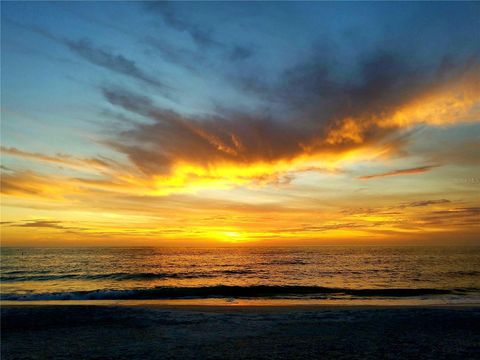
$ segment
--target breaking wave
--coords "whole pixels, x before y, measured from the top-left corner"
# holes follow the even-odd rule
[[[313,298],[348,297],[407,297],[441,295],[465,295],[472,292],[476,293],[480,289],[447,289],[425,288],[399,288],[365,289],[334,288],[314,286],[271,286],[267,285],[245,286],[238,286],[216,285],[218,286],[194,287],[158,287],[145,289],[123,290],[104,290],[23,294],[2,294],[1,300],[19,300],[23,301],[30,300],[129,300],[162,299],[201,298],[283,298],[306,297]]]

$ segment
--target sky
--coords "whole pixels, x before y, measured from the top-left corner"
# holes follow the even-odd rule
[[[1,2],[1,246],[184,246],[368,244],[478,244],[480,233],[480,2]]]

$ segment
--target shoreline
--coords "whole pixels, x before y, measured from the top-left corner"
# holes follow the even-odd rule
[[[480,358],[480,334],[477,329],[480,318],[480,306],[476,305],[340,305],[255,305],[171,304],[123,302],[95,304],[83,302],[73,304],[44,304],[1,305],[2,344],[1,359],[147,359],[177,359],[181,360],[208,359],[262,360],[273,359],[347,359],[370,360],[385,358],[397,360],[410,358],[430,360],[445,359],[471,360]]]
[[[120,307],[131,307],[187,310],[218,311],[267,309],[286,310],[310,310],[314,311],[328,309],[336,310],[347,309],[374,309],[429,308],[480,308],[480,301],[464,302],[449,302],[430,299],[379,299],[333,300],[277,299],[226,299],[212,298],[210,299],[169,299],[143,300],[54,300],[24,301],[10,300],[0,301],[0,308],[17,307],[66,307],[71,306],[80,307],[85,306]]]

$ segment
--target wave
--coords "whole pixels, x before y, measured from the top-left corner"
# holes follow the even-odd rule
[[[478,293],[479,289],[450,289],[422,288],[399,288],[365,289],[333,288],[314,286],[272,286],[268,285],[240,286],[217,285],[205,287],[159,287],[144,289],[120,290],[102,290],[46,293],[24,294],[1,294],[1,300],[76,300],[134,300],[157,299],[204,298],[280,298],[303,297],[315,298],[340,297],[409,297],[433,295],[465,295],[473,292]]]
[[[302,259],[292,259],[290,260],[273,260],[269,262],[262,263],[262,265],[305,265],[309,264],[308,262]]]
[[[175,273],[166,273],[168,272],[158,273],[149,272],[143,273],[129,273],[121,272],[117,273],[95,274],[51,274],[45,275],[33,274],[29,274],[25,272],[15,272],[5,273],[0,277],[0,281],[5,282],[36,281],[74,280],[146,280],[165,279],[169,278],[180,279],[211,278],[226,275],[244,275],[254,273],[250,270],[237,270],[233,270],[211,271],[207,273],[203,272]]]
[[[446,273],[451,276],[478,276],[480,275],[480,271],[454,271]]]

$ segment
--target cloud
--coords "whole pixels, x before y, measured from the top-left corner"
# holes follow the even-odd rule
[[[327,158],[329,154],[337,155],[384,138],[389,134],[381,129],[374,129],[358,140],[351,134],[344,134],[342,138],[334,139],[335,133],[342,129],[335,129],[335,123],[324,127],[309,120],[301,121],[280,121],[269,116],[255,116],[239,113],[233,113],[222,115],[187,117],[174,112],[156,107],[151,99],[122,89],[108,88],[103,87],[103,94],[110,104],[143,116],[154,122],[149,124],[137,124],[131,129],[120,134],[118,140],[112,142],[116,149],[127,154],[137,166],[149,173],[149,169],[168,170],[174,161],[187,162],[203,166],[210,166],[221,162],[247,166],[253,163],[271,163],[284,161],[288,162],[302,156],[308,157],[322,154]],[[152,153],[150,159],[147,153]]]
[[[426,163],[437,163],[454,164],[457,166],[475,167],[480,165],[480,158],[478,155],[480,152],[480,127],[474,123],[470,123],[451,127],[442,126],[438,127],[424,127],[411,139],[413,140],[410,149],[411,153],[424,158]]]
[[[118,134],[105,142],[115,150],[124,154],[150,180],[153,188],[158,188],[159,192],[186,191],[195,191],[200,189],[217,187],[222,189],[238,186],[269,184],[285,185],[291,181],[294,173],[314,170],[319,171],[336,171],[335,166],[324,164],[333,156],[329,152],[335,153],[333,158],[337,161],[337,152],[342,151],[346,152],[353,147],[349,144],[343,145],[322,144],[312,151],[307,149],[308,143],[315,139],[313,133],[308,129],[297,128],[294,124],[278,122],[268,117],[258,117],[241,114],[216,115],[201,117],[184,116],[178,113],[155,106],[152,100],[144,96],[130,93],[124,89],[104,87],[103,92],[105,97],[110,104],[145,117],[152,122],[132,124],[131,128]],[[320,158],[322,147],[324,158]]]
[[[340,223],[320,225],[306,225],[299,227],[282,229],[281,232],[290,233],[296,233],[315,232],[313,233],[319,232],[341,230],[359,229],[363,229],[376,225],[372,224],[366,224],[358,223],[346,222],[344,223]]]
[[[182,19],[176,12],[171,4],[167,2],[147,2],[146,7],[147,11],[150,11],[161,16],[166,24],[179,31],[188,33],[196,44],[202,47],[222,46],[221,44],[214,39],[210,34],[210,33],[200,28],[200,27]]]
[[[2,174],[0,178],[0,191],[3,195],[7,195],[22,198],[32,198],[47,199],[50,201],[62,201],[66,198],[73,195],[77,195],[87,190],[88,186],[83,186],[82,182],[66,176],[56,175],[46,173],[42,173],[30,170],[20,170]],[[109,188],[115,188],[113,183]],[[94,189],[96,186],[90,186],[90,189]],[[84,171],[88,171],[88,168]],[[96,187],[101,188],[101,186]]]
[[[382,206],[371,208],[343,209],[340,213],[344,215],[337,219],[339,224],[346,223],[353,223],[358,225],[358,230],[375,233],[379,231],[383,233],[390,231],[396,232],[398,236],[409,234],[415,234],[432,232],[437,233],[459,229],[459,232],[464,232],[468,229],[474,229],[479,227],[478,218],[480,209],[474,206],[466,207],[460,207],[452,201],[445,199],[438,199],[434,200],[427,200],[415,201],[388,206]],[[431,205],[436,205],[432,210]]]
[[[58,36],[43,28],[33,25],[25,25],[8,19],[9,23],[26,30],[30,31],[62,45],[66,47],[78,56],[90,63],[116,73],[124,75],[154,87],[167,97],[171,97],[171,93],[174,89],[153,75],[149,74],[139,67],[134,60],[130,59],[123,55],[94,45],[90,39],[84,38],[75,40]]]
[[[248,115],[240,113],[227,113],[208,116],[185,116],[156,106],[149,97],[115,88],[103,88],[104,96],[110,104],[143,116],[153,122],[138,124],[109,141],[110,146],[124,154],[146,175],[163,177],[176,176],[180,186],[188,182],[188,178],[216,180],[229,177],[235,183],[241,184],[248,183],[249,178],[253,179],[286,172],[294,172],[313,165],[336,163],[349,158],[354,151],[360,159],[362,151],[380,154],[397,150],[405,140],[405,132],[411,125],[388,121],[399,107],[406,107],[413,91],[419,97],[418,80],[399,92],[397,85],[386,85],[394,75],[371,75],[372,69],[367,71],[369,80],[362,86],[357,85],[355,90],[349,89],[351,101],[346,101],[340,90],[325,93],[326,98],[332,97],[323,107],[314,101],[318,109],[305,109],[286,120],[276,118],[272,115]],[[363,180],[381,177],[419,173],[430,171],[435,165],[396,170],[385,173],[362,176]],[[426,92],[431,91],[429,86],[419,86]],[[341,109],[343,101],[352,106]],[[408,98],[402,102],[402,94]],[[446,113],[446,122],[451,120]]]
[[[472,226],[477,229],[480,225],[479,218],[480,220],[480,207],[471,206],[473,207],[465,207],[442,210],[438,210],[427,213],[422,216],[417,220],[421,225],[426,226],[441,226],[448,227],[461,226],[463,227]]]
[[[399,151],[407,139],[412,126],[426,123],[434,126],[480,120],[474,115],[480,93],[479,63],[471,59],[446,68],[441,66],[425,71],[389,54],[375,53],[361,64],[358,78],[340,80],[327,60],[286,71],[284,84],[277,89],[274,95],[283,99],[283,106],[289,109],[281,116],[274,111],[261,114],[247,114],[240,112],[222,112],[206,116],[187,116],[159,107],[147,96],[112,87],[102,87],[105,99],[112,105],[150,119],[150,123],[133,124],[129,130],[119,133],[107,143],[123,154],[146,176],[154,178],[154,186],[181,188],[190,183],[203,186],[209,183],[224,187],[243,185],[269,178],[278,179],[280,174],[297,172],[312,166],[328,168],[349,160],[383,156]],[[439,165],[429,165],[358,177],[363,180],[391,176],[424,173]],[[455,109],[449,111],[448,102]]]
[[[15,227],[28,228],[38,228],[49,229],[60,230],[66,233],[71,233],[76,234],[74,233],[80,232],[84,233],[84,231],[89,229],[84,227],[72,226],[70,224],[63,221],[55,220],[50,220],[37,219],[33,220],[29,220],[22,222],[13,222],[7,226]]]
[[[434,199],[432,200],[421,200],[408,202],[390,206],[386,206],[373,208],[346,208],[341,211],[342,214],[348,216],[377,216],[375,215],[397,216],[402,215],[406,209],[413,208],[422,208],[427,207],[431,205],[441,205],[444,207],[448,204],[452,204],[452,201],[445,199]]]
[[[29,152],[13,147],[0,146],[0,153],[12,156],[35,160],[44,162],[57,164],[83,170],[90,170],[95,169],[104,172],[120,165],[112,160],[104,157],[96,158],[77,158],[73,156],[65,154],[57,154],[54,156],[47,155],[35,152]]]
[[[211,31],[207,31],[202,27],[187,20],[179,14],[172,3],[166,1],[145,3],[143,7],[147,12],[159,15],[163,19],[164,23],[177,31],[187,33],[200,50],[216,49],[222,51],[226,59],[233,61],[242,61],[251,57],[254,53],[254,49],[244,45],[232,44],[228,44],[218,40],[213,36]],[[169,46],[157,37],[151,37],[149,43],[153,45],[163,52],[167,59],[174,60],[175,63],[191,68],[195,63],[190,55],[190,61],[186,61],[184,54],[188,54],[188,50],[175,48]],[[193,53],[189,53],[198,60],[202,58],[200,55]]]
[[[95,47],[92,42],[88,39],[74,40],[64,39],[63,42],[69,49],[84,59],[98,66],[103,67],[111,71],[119,73],[136,79],[153,86],[161,90],[166,94],[172,90],[171,87],[152,76],[147,74],[136,65],[135,61],[127,58],[120,54],[115,54],[105,49]]]
[[[124,91],[109,88],[103,90],[106,99],[112,104],[144,116],[154,122],[150,124],[138,124],[132,129],[119,134],[119,139],[112,142],[116,149],[127,154],[132,161],[147,174],[157,174],[168,173],[176,162],[187,162],[206,167],[221,162],[242,165],[248,165],[256,161],[265,162],[291,157],[302,152],[301,141],[305,136],[304,132],[294,128],[288,124],[279,124],[268,118],[258,118],[239,115],[228,118],[217,116],[205,118],[197,118],[185,117],[177,113],[155,107],[150,100]]]
[[[432,169],[438,166],[434,165],[431,165],[429,166],[417,167],[405,169],[394,170],[387,172],[357,177],[357,179],[364,180],[368,180],[382,177],[397,176],[415,174],[423,173],[428,172]]]
[[[378,49],[358,59],[358,65],[342,68],[342,60],[333,53],[316,52],[309,58],[284,72],[279,81],[272,84],[262,81],[261,75],[246,79],[245,88],[266,99],[284,111],[312,119],[327,126],[334,119],[334,124],[349,136],[352,132],[360,136],[374,129],[402,128],[418,124],[429,124],[438,125],[477,121],[480,116],[478,101],[480,94],[480,59],[477,55],[453,60],[446,65],[441,61],[425,64],[412,62],[407,55]],[[343,76],[344,71],[351,75]]]
[[[431,205],[444,204],[450,203],[451,201],[447,199],[439,199],[437,200],[429,200],[417,201],[404,204],[403,207],[422,207]]]
[[[353,74],[344,77],[336,54],[318,53],[281,73],[278,82],[272,84],[258,83],[272,107],[266,112],[219,111],[210,115],[186,115],[156,106],[148,94],[131,92],[124,88],[102,87],[103,96],[111,105],[144,117],[151,122],[131,124],[129,130],[111,134],[104,142],[120,154],[125,155],[129,162],[122,177],[166,193],[174,191],[191,191],[211,187],[227,188],[271,183],[289,183],[294,173],[313,167],[331,169],[349,161],[382,157],[399,151],[408,139],[408,130],[419,124],[440,126],[478,120],[478,99],[480,95],[480,65],[477,57],[455,58],[448,62],[437,61],[426,66],[384,49],[373,49],[360,58]],[[71,40],[57,37],[32,26],[30,30],[61,43],[81,57],[94,64],[131,77],[169,92],[168,87],[139,68],[134,61],[96,46],[88,40]],[[426,172],[432,170],[431,166],[396,170],[386,173],[360,176],[364,180],[382,177]],[[167,6],[166,21],[175,28],[193,34],[193,29]],[[9,149],[10,153],[43,161],[69,163],[73,161],[61,156],[45,156]],[[234,57],[248,56],[248,49],[236,46]],[[209,41],[199,41],[204,47]],[[132,170],[131,164],[139,171]]]
[[[44,195],[49,192],[48,189],[48,182],[44,178],[37,175],[30,171],[21,171],[23,172],[5,173],[0,177],[0,190],[2,194],[20,196],[27,196]]]
[[[19,227],[26,227],[43,228],[64,229],[66,229],[66,227],[62,225],[61,226],[62,222],[60,221],[40,220],[30,220],[30,221],[23,223],[14,225],[14,226]]]
[[[113,21],[108,21],[95,17],[75,12],[74,16],[94,25],[109,29],[128,37],[135,41],[136,43],[145,44],[159,52],[164,60],[176,65],[182,66],[191,70],[199,70],[198,65],[204,61],[204,58],[200,52],[187,49],[171,43],[164,37],[150,34],[146,35],[138,29],[125,28],[117,22]]]
[[[175,65],[183,67],[191,71],[194,71],[198,73],[202,72],[207,65],[205,58],[203,53],[172,45],[160,37],[149,36],[140,40],[160,53],[163,59]]]
[[[228,57],[231,61],[236,61],[243,60],[247,59],[252,56],[254,52],[253,49],[248,47],[236,45],[230,51]]]

